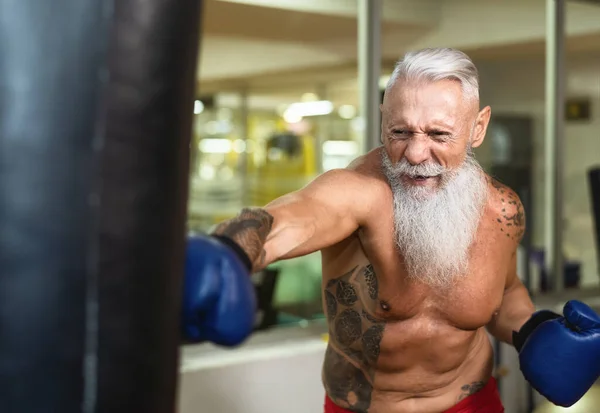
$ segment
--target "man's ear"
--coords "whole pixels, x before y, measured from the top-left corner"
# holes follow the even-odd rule
[[[487,129],[491,116],[491,106],[486,106],[478,113],[474,129],[471,145],[474,148],[479,147],[484,141]]]
[[[380,143],[384,144],[383,133],[383,129],[384,131],[383,124],[383,120],[384,122],[383,115],[383,111],[384,109],[383,104],[382,102],[379,106],[379,109],[382,116],[381,115],[380,131],[381,129],[380,139]]]

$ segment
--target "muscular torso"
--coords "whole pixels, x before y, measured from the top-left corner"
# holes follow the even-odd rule
[[[392,194],[384,179],[374,174],[369,201],[378,208],[360,229],[347,239],[322,251],[323,271],[323,302],[329,325],[330,338],[323,368],[323,381],[328,395],[335,403],[352,411],[375,413],[442,412],[482,387],[492,374],[492,349],[485,328],[500,306],[514,241],[520,235],[514,221],[521,218],[505,213],[516,199],[511,191],[489,179],[490,196],[470,251],[469,273],[461,276],[451,288],[442,290],[429,287],[408,278],[401,257],[394,243]]]

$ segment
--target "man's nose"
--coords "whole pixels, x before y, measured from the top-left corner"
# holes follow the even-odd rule
[[[408,141],[407,146],[405,150],[404,156],[407,160],[407,161],[413,165],[417,165],[429,160],[430,156],[430,149],[428,139],[428,137],[420,135],[414,134]]]

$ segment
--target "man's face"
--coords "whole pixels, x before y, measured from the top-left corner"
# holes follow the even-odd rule
[[[403,255],[408,272],[412,278],[431,285],[449,286],[455,278],[468,274],[469,252],[480,219],[487,194],[487,184],[479,165],[469,151],[471,147],[479,146],[483,140],[490,113],[489,107],[478,113],[478,101],[464,100],[459,82],[441,81],[434,83],[409,84],[398,82],[386,97],[382,106],[382,137],[386,149],[382,154],[382,168],[393,192],[394,204],[394,219],[396,243]]]
[[[448,174],[462,165],[470,148],[479,146],[483,140],[489,119],[489,107],[478,113],[478,101],[463,98],[460,82],[449,80],[434,82],[411,83],[400,81],[387,93],[381,106],[382,116],[382,139],[390,161],[395,165],[405,166],[401,179],[406,186],[422,187],[423,190],[432,190],[442,187],[447,180]],[[420,164],[421,168],[409,168]]]

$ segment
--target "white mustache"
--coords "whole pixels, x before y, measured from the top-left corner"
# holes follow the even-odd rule
[[[401,175],[405,175],[411,177],[421,176],[426,177],[431,177],[440,175],[449,172],[449,170],[441,165],[437,163],[433,162],[424,163],[415,165],[409,163],[406,158],[402,158],[397,164],[393,165],[393,173],[397,176]]]

